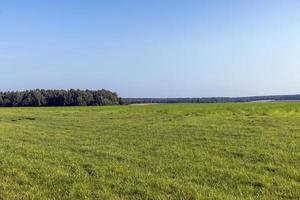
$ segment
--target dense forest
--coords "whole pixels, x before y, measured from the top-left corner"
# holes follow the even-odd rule
[[[274,96],[262,96],[242,97],[232,97],[234,98],[228,97],[218,97],[198,98],[123,98],[122,100],[124,104],[128,104],[149,103],[228,103],[233,102],[231,103],[238,102],[242,102],[263,101],[291,101],[300,100],[300,95],[278,95]]]
[[[43,90],[38,89],[34,90],[23,91],[7,92],[0,92],[0,106],[3,107],[33,106],[91,106],[114,105],[120,105],[121,101],[117,94],[110,91],[104,89],[95,91],[91,90],[73,90],[75,89],[68,90]]]
[[[300,95],[288,95],[266,96],[240,97],[236,97],[232,98],[228,97],[195,98],[122,98],[118,97],[117,93],[102,89],[103,90],[76,90],[72,89],[68,90],[50,90],[36,89],[34,90],[20,91],[4,92],[0,92],[0,107],[42,106],[92,106],[115,105],[127,104],[150,103],[225,103],[261,101],[289,101],[300,100]]]

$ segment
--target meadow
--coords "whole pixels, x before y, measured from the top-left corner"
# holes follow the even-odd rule
[[[135,106],[73,107],[6,108],[0,108],[0,199],[195,199],[300,199],[300,103],[237,103],[235,104],[162,104]]]

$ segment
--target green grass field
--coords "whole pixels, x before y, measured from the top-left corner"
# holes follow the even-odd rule
[[[244,103],[242,104],[189,104],[95,107],[30,108],[0,108],[0,199],[269,199],[300,199],[300,103]]]

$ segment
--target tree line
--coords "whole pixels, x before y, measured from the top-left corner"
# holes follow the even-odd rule
[[[242,97],[218,97],[198,98],[123,98],[122,100],[124,104],[128,104],[149,103],[227,103],[244,102],[265,101],[299,101],[300,99],[300,95],[277,95],[273,96],[262,96]]]
[[[37,89],[33,90],[21,91],[4,92],[0,92],[0,107],[10,107],[33,106],[92,106],[115,105],[127,104],[146,103],[229,103],[240,102],[263,101],[287,101],[300,100],[300,95],[288,95],[266,96],[238,97],[232,97],[234,98],[226,97],[192,98],[120,98],[117,93],[102,89],[103,90],[77,90],[73,89],[67,90],[50,90]]]
[[[122,99],[118,97],[117,93],[102,89],[103,90],[76,90],[72,89],[68,90],[52,90],[34,89],[36,90],[18,91],[4,92],[0,92],[0,106],[3,107],[33,106],[93,106],[114,105],[118,105],[122,103]]]

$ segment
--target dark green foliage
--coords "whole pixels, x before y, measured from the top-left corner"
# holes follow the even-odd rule
[[[300,99],[300,95],[276,95],[274,96],[262,96],[242,97],[232,97],[234,98],[226,97],[218,97],[198,98],[123,98],[122,100],[123,104],[127,104],[146,103],[229,103],[242,102],[263,101],[299,101]]]
[[[112,105],[116,105],[120,104],[120,99],[117,94],[107,90],[99,90],[95,91],[89,90],[73,90],[75,89],[67,90],[43,90],[37,89],[35,90],[11,92],[0,92],[0,106],[3,107],[33,106],[93,106]]]

